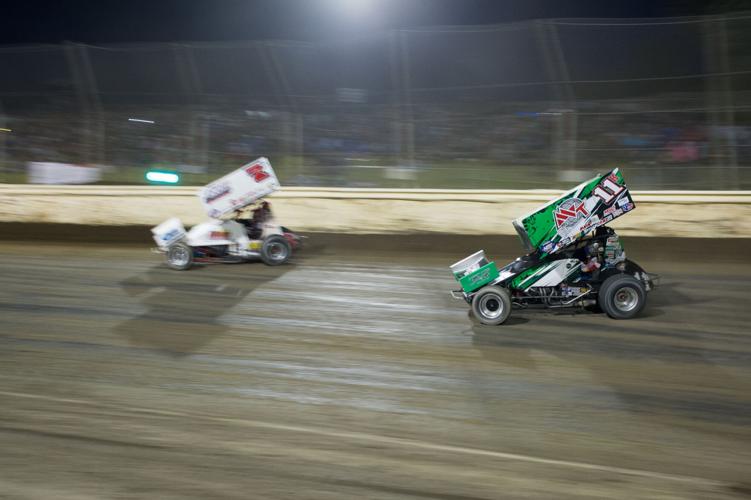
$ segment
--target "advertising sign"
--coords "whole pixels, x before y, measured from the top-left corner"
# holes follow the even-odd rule
[[[93,166],[83,166],[70,164],[50,162],[29,162],[27,166],[28,182],[32,184],[84,184],[98,182],[101,178],[101,169]]]

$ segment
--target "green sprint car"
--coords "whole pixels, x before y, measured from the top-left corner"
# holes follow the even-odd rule
[[[535,211],[514,221],[513,225],[529,253],[500,269],[486,258],[482,250],[450,266],[455,278],[463,289],[452,291],[453,298],[463,299],[470,304],[473,314],[483,324],[498,325],[507,321],[512,309],[584,308],[603,311],[613,319],[627,319],[636,316],[644,307],[648,293],[656,286],[657,276],[645,272],[639,265],[628,259],[618,236],[606,223],[634,209],[635,205],[618,168],[608,173],[585,182]]]

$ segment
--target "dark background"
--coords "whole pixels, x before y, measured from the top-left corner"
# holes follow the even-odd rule
[[[315,41],[372,31],[417,26],[488,24],[546,18],[600,18],[690,16],[751,9],[751,0],[667,0],[663,1],[635,0],[374,0],[364,2],[367,10],[349,14],[347,3],[358,3],[362,0],[84,0],[49,1],[26,1],[4,2],[0,16],[0,44],[77,42],[88,43],[281,39]]]

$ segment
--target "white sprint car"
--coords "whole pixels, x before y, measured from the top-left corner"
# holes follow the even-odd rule
[[[185,271],[195,263],[234,263],[259,259],[268,265],[283,265],[301,245],[303,237],[278,224],[273,216],[269,203],[261,199],[279,189],[280,185],[270,164],[266,158],[260,158],[202,188],[198,194],[210,220],[199,224],[187,231],[179,218],[168,219],[152,229],[153,238],[157,245],[156,252],[164,254],[169,268]]]

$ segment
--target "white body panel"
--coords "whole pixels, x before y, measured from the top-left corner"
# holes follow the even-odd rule
[[[264,239],[272,235],[282,235],[284,234],[282,230],[280,225],[278,224],[274,218],[269,218],[263,225],[262,230],[262,234],[261,238]]]
[[[223,221],[213,220],[198,225],[191,229],[187,235],[187,244],[193,247],[202,246],[207,246],[228,245],[230,254],[243,256],[247,254],[250,249],[250,240],[247,235],[245,227],[241,224],[232,220]],[[254,256],[258,252],[253,252]]]
[[[194,226],[187,234],[187,243],[191,246],[200,246],[229,245],[234,243],[231,228],[226,226],[228,221],[211,220]]]
[[[451,265],[450,268],[454,275],[462,274],[463,275],[480,268],[483,262],[488,263],[483,249],[473,254]]]
[[[556,286],[562,282],[582,265],[578,259],[563,259],[554,261],[548,266],[541,270],[542,277],[530,285],[527,289],[535,287],[551,287]]]
[[[186,233],[185,229],[179,218],[172,218],[163,222],[151,230],[155,241],[157,245],[160,249],[164,250],[172,244],[185,237]]]
[[[153,237],[160,250],[166,251],[169,246],[182,239],[187,244],[192,247],[228,245],[230,254],[245,257],[258,256],[263,240],[272,235],[283,235],[283,231],[273,218],[263,224],[261,236],[256,240],[251,240],[244,225],[234,220],[211,220],[194,226],[191,230],[186,232],[180,220],[176,218],[171,218],[152,229]]]

